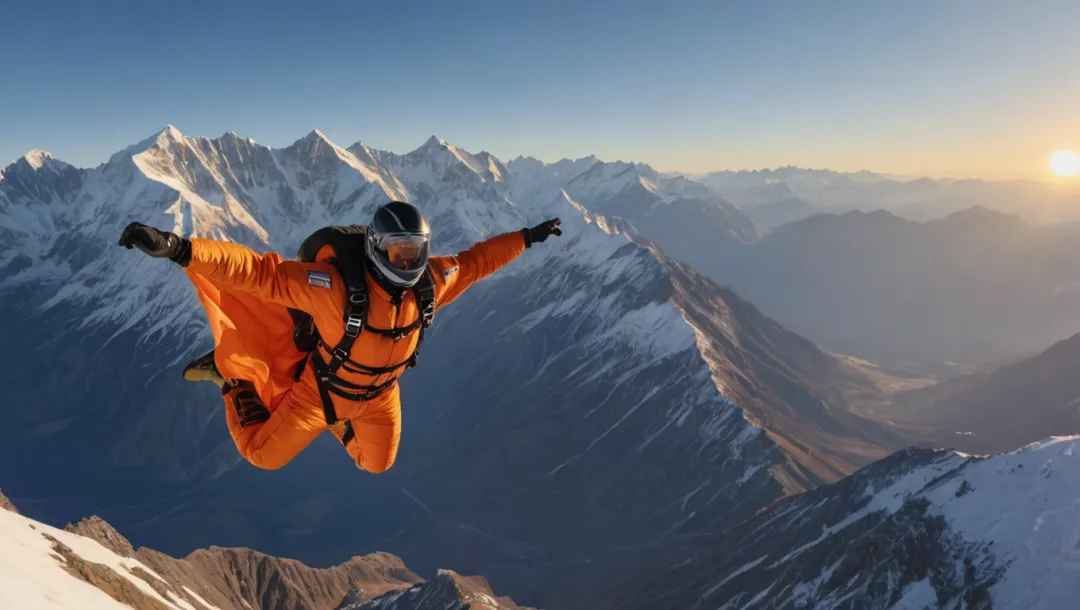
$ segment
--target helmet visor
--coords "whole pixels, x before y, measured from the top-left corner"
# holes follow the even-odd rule
[[[386,261],[395,268],[403,270],[414,270],[426,264],[429,240],[425,237],[413,235],[402,235],[394,236],[381,236],[377,241],[377,248],[385,253]]]

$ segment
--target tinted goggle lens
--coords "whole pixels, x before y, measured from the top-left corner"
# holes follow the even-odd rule
[[[428,242],[426,238],[418,236],[389,236],[379,240],[379,248],[385,252],[389,263],[394,266],[403,269],[410,269],[414,267],[425,258]]]

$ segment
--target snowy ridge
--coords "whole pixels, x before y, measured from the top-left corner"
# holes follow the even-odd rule
[[[852,607],[882,609],[982,607],[1011,610],[1051,610],[1073,606],[1080,592],[1080,457],[1075,456],[1080,436],[1050,438],[1005,455],[976,457],[948,451],[907,450],[870,465],[845,480],[783,501],[723,536],[673,552],[665,561],[675,562],[692,548],[695,554],[651,582],[629,584],[625,599],[635,601],[626,607],[644,608],[658,602],[681,607],[694,602],[721,608],[812,608],[826,610]],[[718,544],[724,555],[706,550]]]
[[[186,587],[182,593],[171,589],[171,584],[137,559],[120,556],[91,539],[49,526],[12,512],[0,510],[0,601],[6,607],[28,610],[46,609],[85,610],[116,610],[129,609],[143,598],[148,598],[170,610],[218,610],[210,604]],[[138,591],[135,595],[128,594],[122,603],[85,579],[68,571],[79,559],[102,566],[95,569],[95,577],[108,580],[110,574],[128,584],[122,586]],[[70,551],[57,551],[60,544]],[[167,598],[158,590],[171,592]],[[198,609],[188,599],[199,604]],[[121,588],[111,584],[114,591]]]

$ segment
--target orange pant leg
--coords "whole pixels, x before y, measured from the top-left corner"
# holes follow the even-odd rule
[[[224,395],[228,428],[239,451],[247,461],[257,467],[272,470],[279,469],[290,461],[312,442],[327,427],[321,403],[310,400],[310,396],[300,383],[271,411],[255,391],[251,382],[240,382]]]
[[[400,389],[396,385],[385,394],[367,403],[358,415],[348,420],[338,422],[332,428],[333,433],[343,444],[346,450],[360,468],[375,474],[383,473],[392,467],[396,459],[401,432]]]

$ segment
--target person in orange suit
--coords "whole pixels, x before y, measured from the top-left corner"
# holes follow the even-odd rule
[[[222,389],[229,432],[243,457],[258,468],[277,469],[288,463],[325,430],[330,428],[360,469],[381,474],[395,463],[401,431],[401,409],[398,380],[404,370],[415,364],[419,342],[437,310],[453,302],[469,287],[505,266],[531,246],[561,232],[559,219],[493,237],[455,255],[429,258],[431,229],[421,212],[409,203],[394,201],[378,208],[369,226],[314,249],[313,262],[285,259],[275,252],[261,254],[235,243],[198,238],[186,238],[135,222],[123,229],[119,245],[140,250],[153,257],[169,259],[184,269],[206,311],[216,348],[184,369],[187,379],[213,381]],[[314,347],[300,345],[297,313],[311,324]]]

